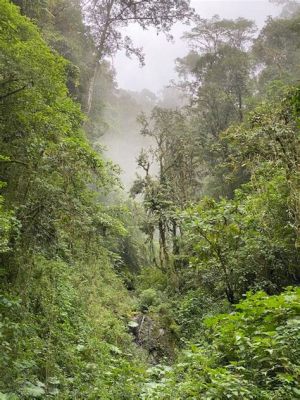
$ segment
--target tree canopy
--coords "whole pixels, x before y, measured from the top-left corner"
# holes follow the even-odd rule
[[[293,400],[299,398],[300,210],[300,162],[299,5],[293,1],[275,1],[284,5],[282,16],[267,21],[258,34],[254,22],[241,18],[230,20],[217,16],[207,19],[195,15],[188,1],[116,0],[0,0],[0,400],[56,399],[147,400],[221,400],[230,399],[261,400]],[[143,29],[154,28],[170,37],[171,26],[178,21],[194,24],[183,38],[188,46],[186,56],[176,60],[178,79],[159,96],[148,90],[133,92],[118,88],[109,57],[122,48],[143,60],[142,50],[135,47],[134,38],[126,36],[125,28],[135,22]],[[128,194],[122,187],[120,168],[111,161],[103,149],[105,138],[122,148],[124,160],[136,158],[137,175]]]

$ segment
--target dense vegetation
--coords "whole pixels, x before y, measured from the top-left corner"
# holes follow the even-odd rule
[[[297,2],[285,0],[281,17],[268,20],[259,33],[253,22],[243,19],[223,20],[216,16],[209,20],[197,17],[187,1],[59,0],[0,0],[0,292],[0,399],[93,399],[110,400],[133,399],[209,399],[290,400],[300,398],[300,267],[300,104],[299,71],[300,49],[300,8]],[[152,92],[130,93],[117,89],[112,68],[106,58],[121,48],[144,61],[142,50],[134,47],[134,38],[122,37],[122,28],[134,21],[144,29],[153,27],[169,36],[172,23],[189,21],[194,25],[184,36],[191,51],[176,62],[179,78],[160,100]],[[121,189],[118,167],[108,160],[100,147],[103,133],[112,134],[112,120],[118,121],[121,132],[145,147],[137,158],[138,176],[131,188],[129,197]],[[135,136],[136,116],[142,137]]]

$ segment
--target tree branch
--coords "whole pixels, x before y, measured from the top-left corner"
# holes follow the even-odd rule
[[[4,99],[17,93],[26,89],[27,87],[28,89],[29,83],[27,83],[27,84],[23,86],[20,88],[14,90],[5,94],[5,95],[0,96],[0,101],[4,100]]]

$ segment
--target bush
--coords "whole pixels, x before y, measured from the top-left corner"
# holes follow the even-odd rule
[[[177,363],[155,381],[150,371],[149,382],[145,385],[144,398],[153,400],[157,399],[172,400],[190,399],[217,400],[234,399],[253,400],[293,400],[300,397],[299,375],[300,369],[300,321],[299,317],[300,305],[300,288],[289,289],[277,296],[268,296],[263,292],[248,294],[246,299],[236,306],[236,311],[230,314],[222,314],[205,320],[205,340],[201,343],[190,345],[188,350],[183,351]]]

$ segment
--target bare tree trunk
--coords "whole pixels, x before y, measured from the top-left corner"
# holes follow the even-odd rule
[[[94,72],[89,84],[88,96],[87,103],[86,111],[89,116],[91,111],[93,101],[95,85],[96,80],[99,70],[100,65],[98,61],[97,60],[94,68]]]
[[[177,224],[175,220],[173,220],[172,223],[172,231],[173,249],[173,255],[175,255],[175,256],[179,254],[179,248],[177,234]]]
[[[166,241],[166,236],[165,229],[163,225],[163,222],[160,220],[158,225],[159,229],[159,233],[160,251],[160,260],[161,268],[164,269],[166,268],[166,265],[168,261],[168,253]]]
[[[227,268],[226,263],[223,257],[220,249],[218,248],[216,251],[216,253],[218,257],[222,268],[224,273],[226,286],[225,289],[226,296],[230,304],[234,304],[236,303],[235,294],[230,281],[231,281]]]
[[[104,52],[105,45],[107,38],[109,27],[112,21],[111,17],[111,13],[113,5],[116,0],[110,0],[106,6],[106,21],[103,27],[103,31],[102,31],[100,40],[97,46],[98,51],[97,52],[94,71],[89,86],[87,104],[87,114],[89,115],[91,111],[93,102],[95,85],[96,79],[100,68],[100,64],[103,59],[105,51]]]
[[[153,262],[156,267],[159,267],[156,257],[155,250],[154,242],[153,233],[149,236],[150,243],[149,244],[150,249],[149,247],[151,258]]]

